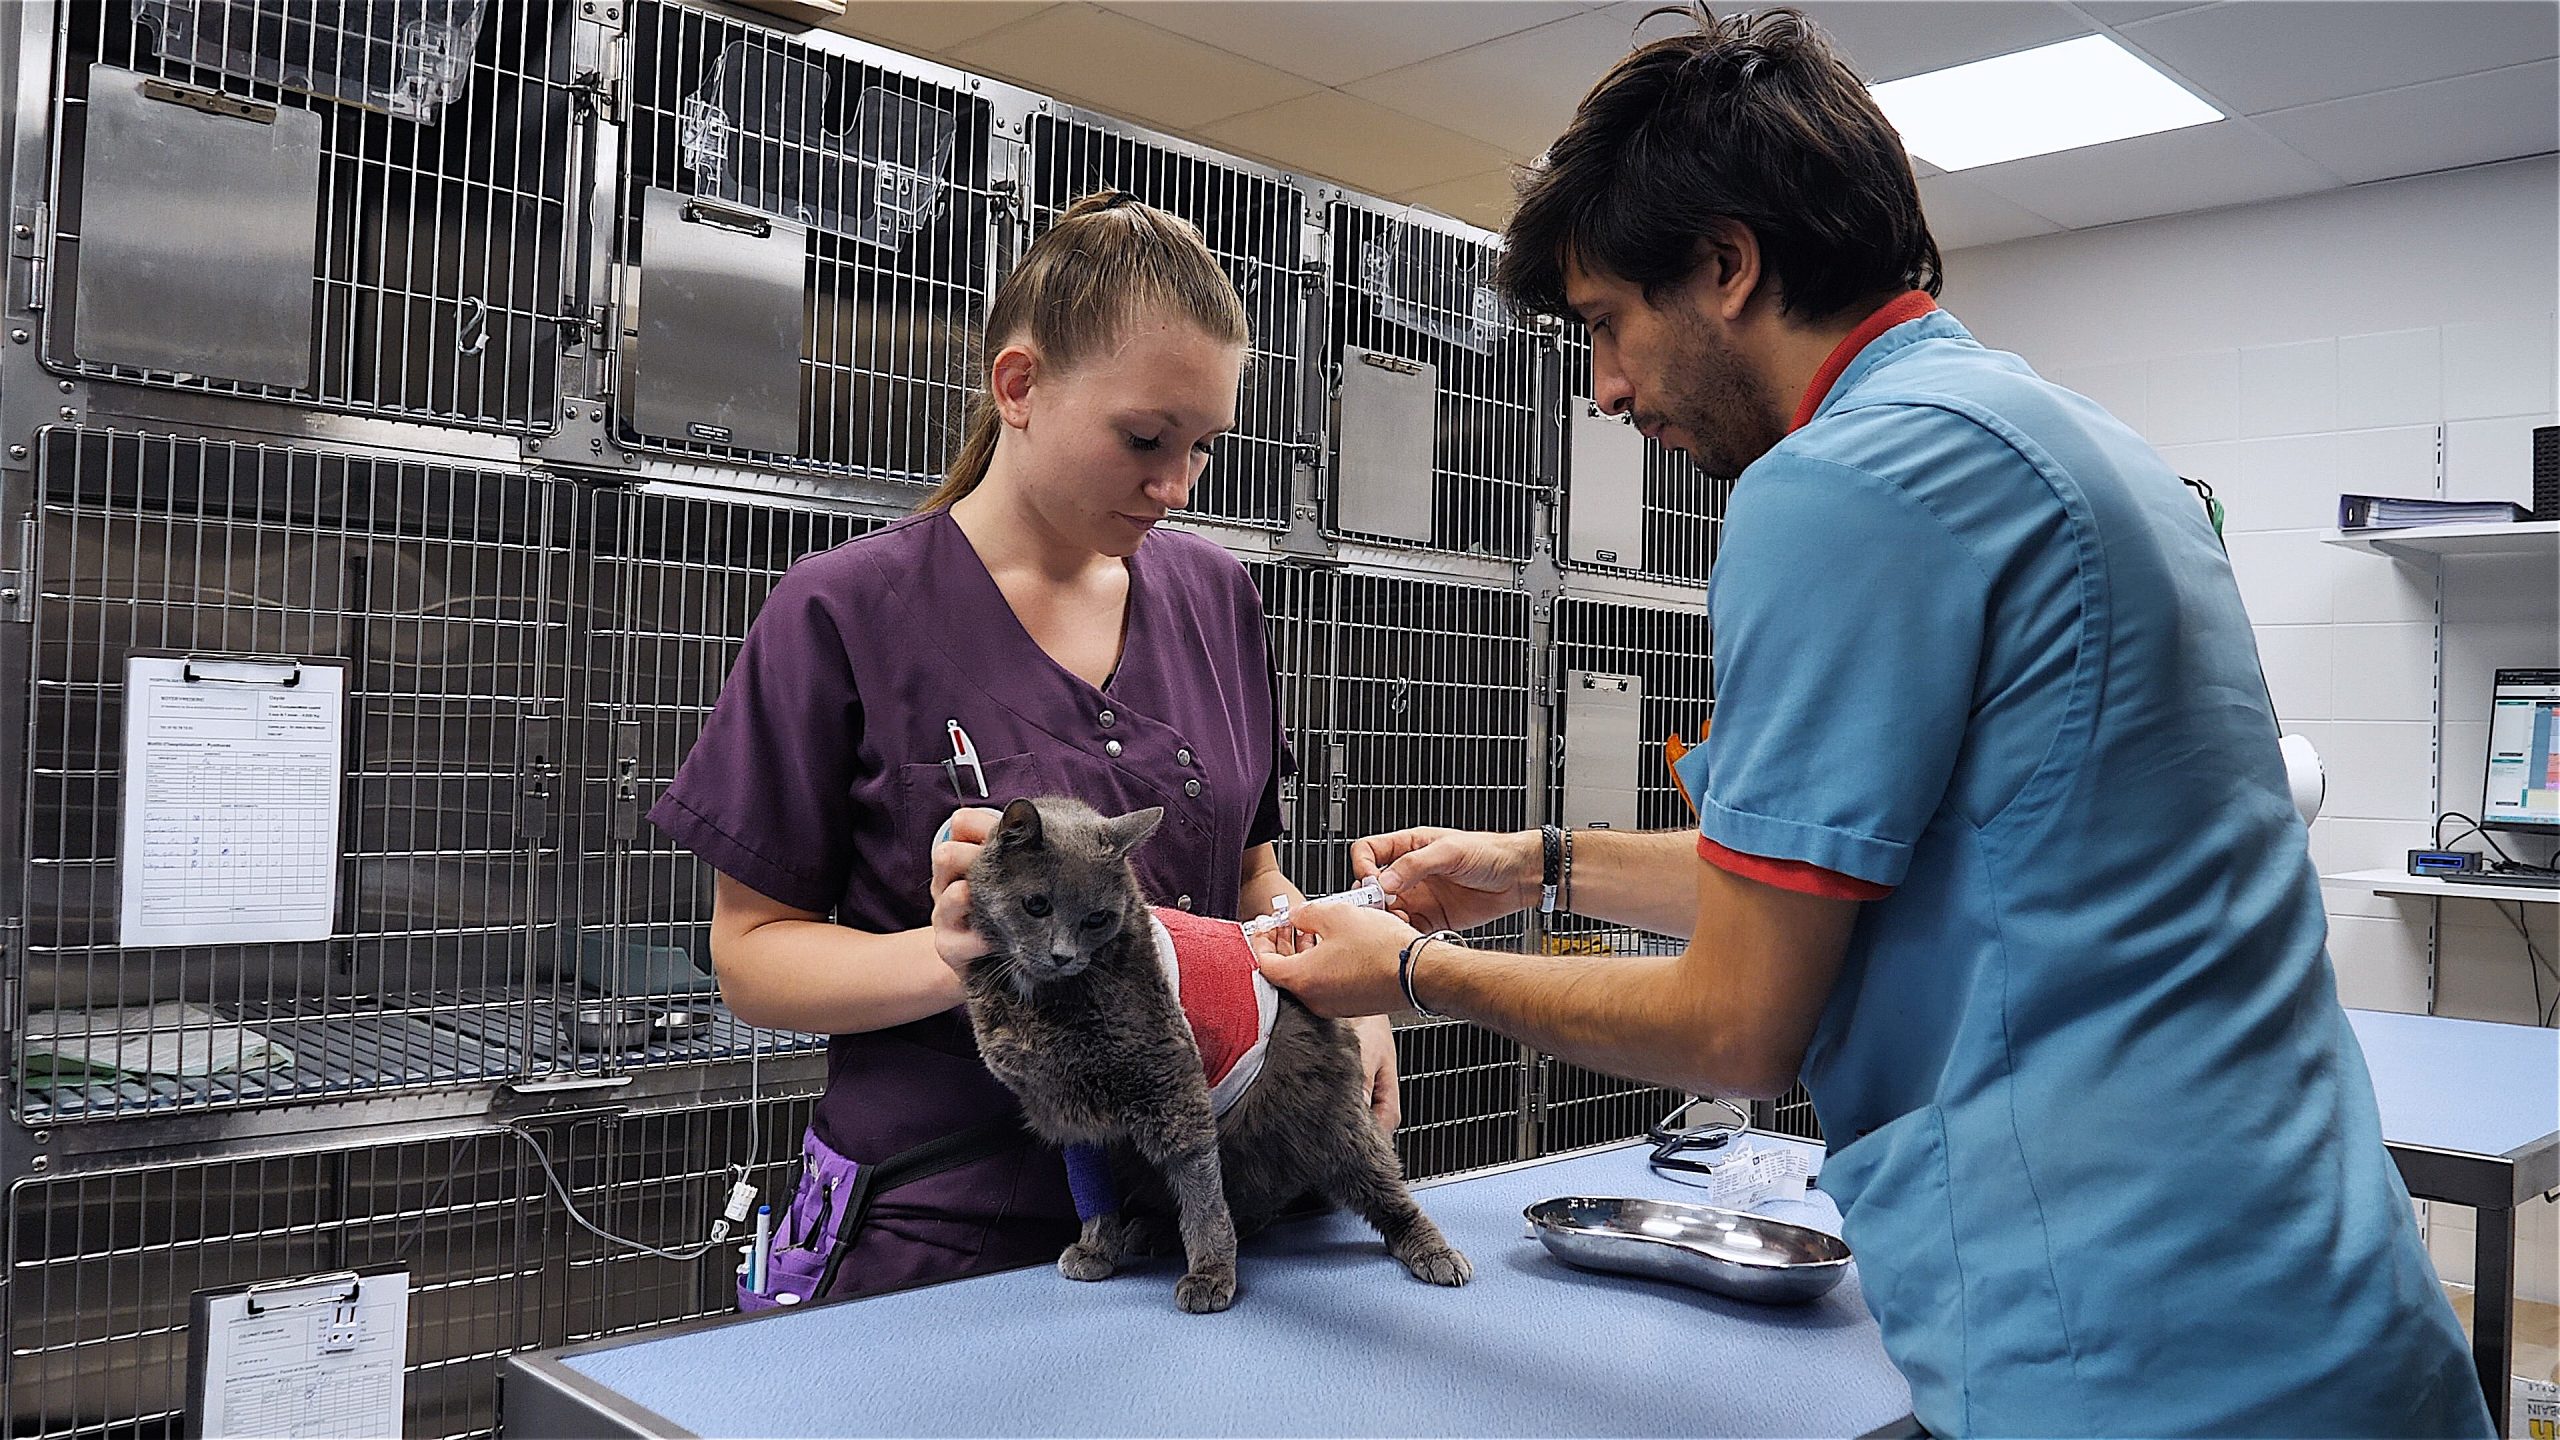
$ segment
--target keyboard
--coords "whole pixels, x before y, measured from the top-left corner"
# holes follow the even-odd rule
[[[2456,883],[2500,885],[2534,888],[2560,888],[2560,872],[2502,871],[2486,871],[2477,873],[2439,877]]]

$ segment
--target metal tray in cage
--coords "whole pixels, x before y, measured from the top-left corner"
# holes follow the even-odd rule
[[[1588,331],[1578,323],[1566,322],[1560,351],[1567,432],[1563,455],[1560,561],[1570,570],[1623,574],[1680,584],[1703,585],[1711,578],[1734,481],[1710,475],[1689,457],[1632,431],[1624,420],[1600,414],[1592,400],[1594,384]]]
[[[1193,223],[1233,281],[1245,305],[1251,337],[1235,429],[1219,440],[1214,457],[1186,507],[1186,513],[1275,528],[1286,519],[1291,465],[1312,432],[1306,365],[1315,256],[1307,250],[1308,191],[1294,176],[1086,111],[1053,103],[1030,117],[1026,132],[1026,192],[1035,236],[1077,199],[1097,191],[1120,190]]]
[[[247,0],[106,0],[59,6],[41,356],[61,373],[348,412],[525,434],[554,426],[567,287],[579,116],[569,54],[573,9],[549,0],[487,8],[465,0],[378,0],[368,5],[279,7]],[[185,135],[188,154],[128,145]],[[175,227],[135,220],[184,214]]]
[[[1544,409],[1552,343],[1501,304],[1489,284],[1497,249],[1491,233],[1378,202],[1341,200],[1326,207],[1331,266],[1327,342],[1337,412],[1328,527],[1343,538],[1524,561],[1531,553],[1535,506],[1551,481],[1544,458],[1554,448],[1558,418]],[[1413,423],[1403,386],[1428,376],[1430,392],[1430,472],[1417,475],[1404,445]],[[1395,498],[1354,496],[1346,486],[1393,487]],[[1393,453],[1367,454],[1361,436],[1391,447]],[[1385,406],[1381,414],[1352,413],[1365,406]]]
[[[630,7],[630,108],[610,247],[620,275],[615,303],[623,373],[659,385],[669,354],[688,350],[685,330],[651,313],[652,299],[670,294],[650,255],[649,196],[708,202],[716,223],[747,229],[762,221],[769,243],[802,242],[797,294],[783,299],[795,335],[788,412],[748,427],[686,415],[681,407],[632,408],[633,382],[617,386],[615,421],[626,443],[650,450],[760,467],[812,470],[917,484],[937,481],[956,442],[996,259],[997,219],[992,106],[960,73],[823,31],[794,36],[670,0],[644,0]],[[725,302],[721,270],[687,264],[693,322],[715,323]],[[774,304],[762,266],[752,291],[765,311]]]

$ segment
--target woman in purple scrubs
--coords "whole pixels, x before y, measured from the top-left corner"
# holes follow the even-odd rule
[[[1035,243],[998,291],[988,320],[988,373],[947,480],[913,517],[794,565],[756,618],[708,725],[650,819],[717,871],[711,952],[724,1000],[748,1023],[833,1036],[812,1141],[864,1166],[1019,1108],[978,1059],[954,970],[936,955],[929,888],[933,835],[955,809],[1042,794],[1072,794],[1109,815],[1161,805],[1164,824],[1132,859],[1156,902],[1231,918],[1298,894],[1277,864],[1278,784],[1288,764],[1257,594],[1238,562],[1208,540],[1155,527],[1186,499],[1234,418],[1248,327],[1237,293],[1195,230],[1179,219],[1115,193],[1086,198]],[[830,1299],[1052,1259],[1077,1233],[1059,1152],[1027,1143],[880,1195],[847,1252]],[[1362,1028],[1382,1123],[1393,1124],[1392,1043],[1382,1018]]]

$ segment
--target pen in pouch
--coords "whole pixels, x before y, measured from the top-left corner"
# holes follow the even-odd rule
[[[766,1293],[771,1249],[772,1227],[771,1205],[763,1203],[757,1210],[754,1240],[750,1258],[749,1289],[759,1295]]]
[[[963,799],[989,799],[983,766],[974,744],[957,719],[947,720],[946,728],[953,752],[951,758],[943,763],[952,783],[956,797]],[[962,770],[968,771],[974,784],[974,798],[961,781]]]

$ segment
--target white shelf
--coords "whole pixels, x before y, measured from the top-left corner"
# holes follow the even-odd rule
[[[2411,876],[2403,872],[2377,869],[2320,876],[2324,882],[2356,885],[2379,894],[2395,894],[2439,898],[2473,898],[2528,903],[2560,903],[2560,886],[2531,886],[2471,883],[2434,877]]]
[[[2377,530],[2369,529],[2331,531],[2325,538],[2327,543],[2401,560],[2433,563],[2444,559],[2496,556],[2536,556],[2560,558],[2560,520],[2435,526]]]

